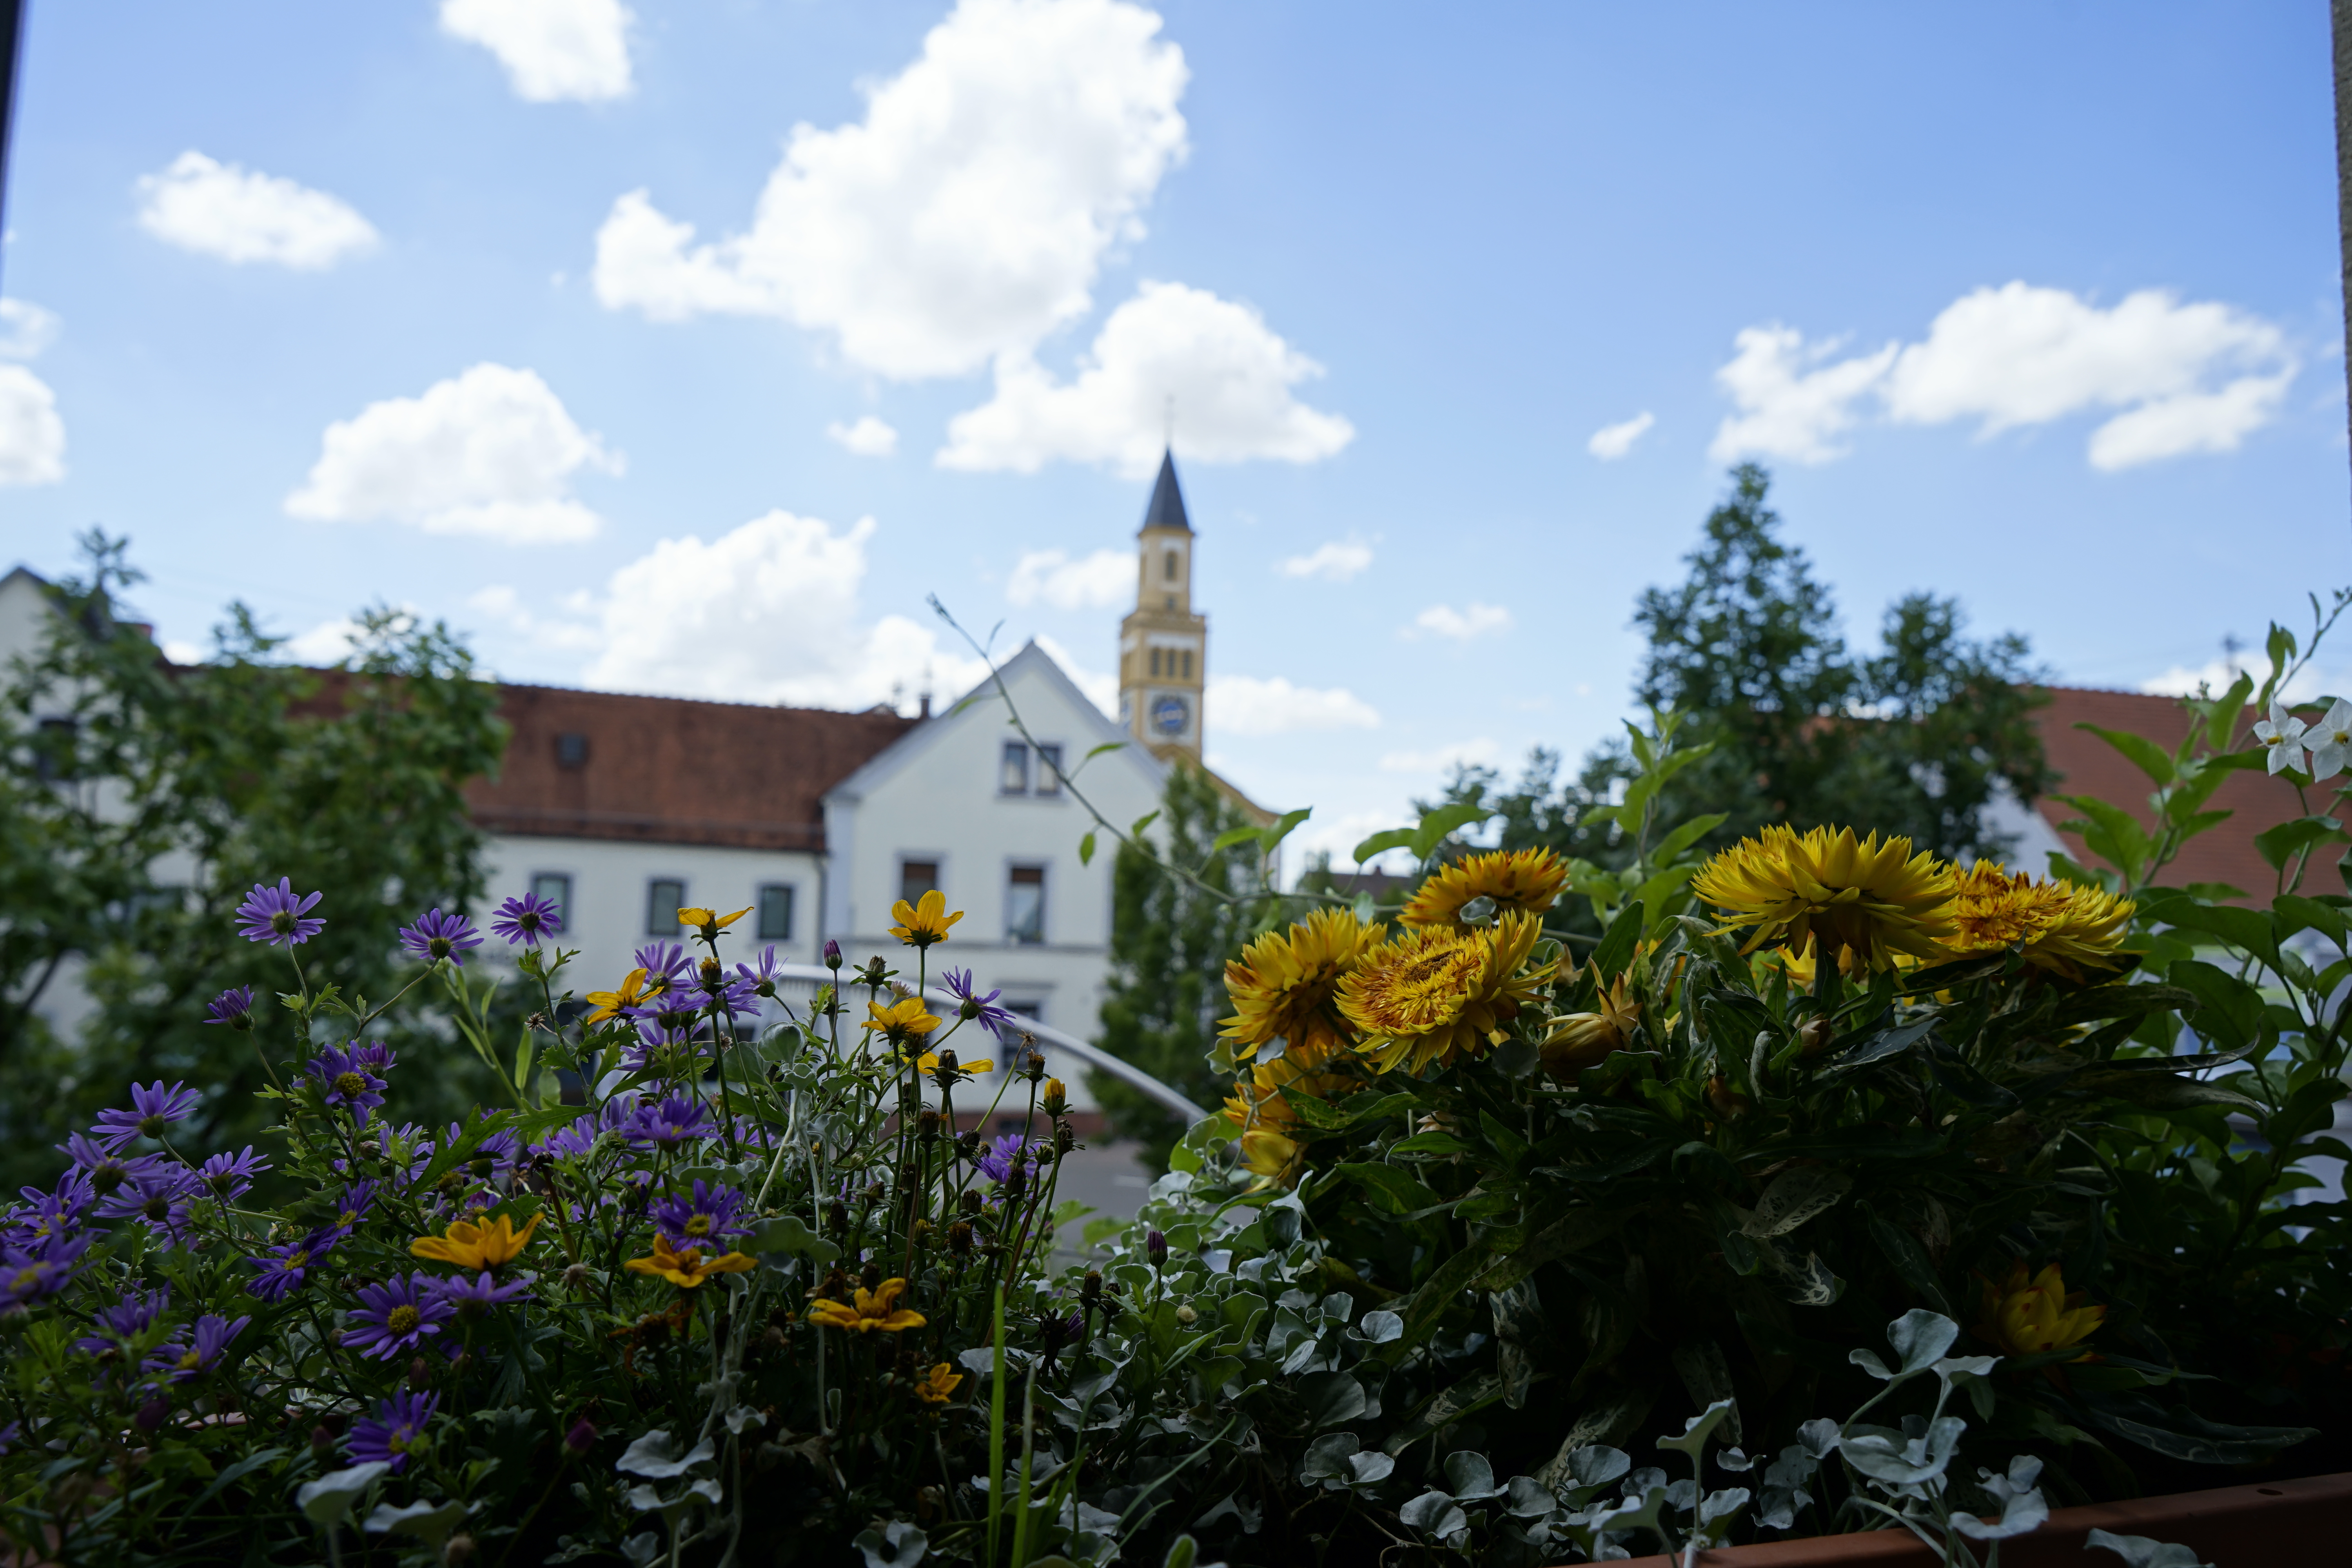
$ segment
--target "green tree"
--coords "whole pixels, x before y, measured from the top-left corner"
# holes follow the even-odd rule
[[[0,677],[0,1180],[53,1176],[51,1146],[139,1079],[184,1080],[205,1091],[193,1143],[208,1148],[259,1133],[261,1067],[240,1033],[204,1022],[210,998],[235,984],[254,986],[260,1010],[290,987],[287,954],[239,938],[232,913],[254,883],[290,877],[299,890],[323,890],[324,932],[296,951],[310,983],[380,1002],[418,974],[389,934],[431,907],[464,910],[479,897],[481,837],[465,812],[463,784],[495,767],[506,743],[494,687],[474,676],[469,654],[445,627],[382,609],[365,615],[351,658],[324,674],[284,665],[243,605],[233,605],[207,660],[189,668],[168,664],[145,631],[116,615],[121,593],[141,579],[125,562],[125,542],[89,535],[88,574],[52,586],[49,636]],[[493,1096],[429,1012],[422,1023],[373,1031],[417,1060],[436,1117]],[[88,995],[90,1008],[64,1032],[48,1028],[42,1015],[71,984]]]
[[[1270,900],[1223,900],[1183,881],[1134,847],[1122,845],[1114,864],[1111,969],[1100,1014],[1102,1047],[1213,1110],[1231,1090],[1231,1079],[1209,1065],[1219,1020],[1228,1010],[1223,969],[1270,914]],[[1211,852],[1219,835],[1250,824],[1197,767],[1171,768],[1153,836],[1167,864],[1198,868],[1199,880],[1220,894],[1245,895],[1259,882],[1255,843]],[[1096,1073],[1089,1083],[1118,1136],[1139,1139],[1156,1169],[1186,1130],[1176,1116],[1118,1080]]]

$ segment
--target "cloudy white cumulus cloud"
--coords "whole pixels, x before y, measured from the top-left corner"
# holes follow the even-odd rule
[[[517,97],[531,102],[605,100],[626,96],[634,88],[627,38],[632,14],[617,0],[443,0],[438,18],[445,33],[488,49],[499,61]]]
[[[1172,411],[1179,449],[1189,458],[1214,463],[1269,458],[1304,464],[1334,455],[1354,437],[1350,422],[1297,402],[1293,387],[1321,374],[1321,367],[1270,330],[1255,310],[1181,284],[1148,281],[1109,316],[1072,380],[1061,383],[1026,351],[1008,352],[996,361],[994,395],[988,403],[953,417],[937,462],[950,469],[1034,471],[1055,459],[1107,465],[1129,478],[1149,478],[1160,460]]]
[[[862,622],[857,601],[877,523],[868,517],[845,530],[778,510],[754,519],[709,542],[695,535],[658,542],[650,552],[616,570],[594,605],[599,650],[583,674],[590,687],[746,701],[859,709],[898,694],[907,700],[927,687],[943,695],[961,693],[986,675],[985,664],[944,645],[931,628],[898,614]],[[725,594],[711,593],[714,582],[729,584]]]
[[[1021,556],[1006,585],[1006,599],[1015,606],[1025,607],[1041,602],[1059,609],[1113,606],[1132,596],[1137,584],[1137,559],[1134,551],[1106,548],[1076,560],[1060,548],[1029,552]]]
[[[1814,464],[1844,455],[1843,438],[1869,415],[1916,426],[1974,420],[1979,438],[2097,411],[2109,416],[2091,432],[2085,455],[2095,468],[2114,470],[2193,453],[2229,452],[2275,416],[2299,367],[2291,344],[2277,326],[2219,301],[2184,302],[2168,290],[2142,289],[2105,309],[2065,290],[2015,282],[1976,289],[1940,311],[1922,341],[1839,359],[1840,342],[1808,342],[1797,330],[1779,324],[1745,329],[1735,337],[1735,356],[1717,375],[1738,411],[1720,426],[1711,450],[1719,461],[1756,454]]]
[[[56,342],[62,330],[62,321],[56,313],[29,301],[11,297],[0,299],[0,358],[30,360],[37,357]]]
[[[1604,461],[1616,460],[1628,455],[1635,444],[1655,423],[1654,413],[1644,411],[1629,419],[1603,426],[1593,433],[1587,444],[1590,454]]]
[[[569,492],[573,477],[584,469],[621,473],[624,459],[575,423],[556,394],[533,371],[485,363],[435,384],[419,396],[384,399],[326,428],[320,458],[304,486],[288,497],[285,510],[294,517],[328,521],[397,521],[435,533],[480,535],[517,544],[582,540],[597,533],[602,520]]]
[[[1444,774],[1458,765],[1492,765],[1500,756],[1500,747],[1490,738],[1480,738],[1424,750],[1402,750],[1383,753],[1378,764],[1382,771],[1412,774]]]
[[[1437,605],[1423,610],[1402,634],[1410,637],[1432,635],[1465,642],[1478,637],[1504,632],[1513,625],[1513,618],[1507,608],[1474,602],[1458,610],[1448,605]]]
[[[66,432],[51,387],[22,364],[0,364],[0,486],[30,486],[59,482],[65,476]],[[62,325],[56,313],[20,299],[0,299],[0,359],[35,358],[58,337]]]
[[[1305,731],[1377,728],[1381,721],[1376,710],[1345,688],[1318,689],[1297,686],[1283,677],[1263,679],[1231,674],[1209,679],[1204,694],[1204,727],[1211,732],[1254,738]]]
[[[895,452],[899,434],[895,428],[875,416],[867,415],[860,417],[853,423],[831,422],[825,427],[826,437],[854,455],[871,457],[887,457]]]
[[[919,58],[871,91],[864,119],[829,130],[797,125],[745,231],[716,243],[694,244],[694,226],[666,216],[643,189],[619,198],[598,235],[594,285],[604,304],[670,321],[709,312],[769,315],[834,334],[845,361],[889,377],[909,379],[970,373],[1001,353],[1029,349],[1055,328],[1086,313],[1104,252],[1142,234],[1138,214],[1186,147],[1179,104],[1189,75],[1180,48],[1159,38],[1160,17],[1120,0],[965,0],[926,36]]]
[[[236,264],[263,262],[299,270],[322,270],[378,244],[377,231],[356,209],[336,196],[288,179],[223,163],[195,150],[184,152],[160,174],[141,176],[135,187],[140,201],[139,222],[149,233],[174,246]]]
[[[1334,582],[1349,582],[1369,568],[1374,558],[1370,547],[1353,541],[1328,542],[1308,552],[1286,558],[1276,563],[1276,574],[1289,578],[1313,578]]]

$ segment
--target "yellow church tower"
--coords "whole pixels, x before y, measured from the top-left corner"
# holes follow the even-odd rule
[[[1170,451],[1164,455],[1139,535],[1139,587],[1136,609],[1121,621],[1119,653],[1120,723],[1164,761],[1181,752],[1198,764],[1202,753],[1202,694],[1205,682],[1205,617],[1193,611],[1192,598],[1193,535]]]

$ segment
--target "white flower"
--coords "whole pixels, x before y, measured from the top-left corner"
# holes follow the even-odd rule
[[[2302,721],[2290,713],[2274,696],[2271,703],[2270,717],[2256,722],[2252,731],[2256,739],[2270,748],[2267,762],[2268,772],[2274,775],[2288,768],[2301,769],[2304,765],[2305,738],[2307,728]]]
[[[2315,782],[2325,780],[2344,771],[2348,762],[2352,762],[2352,701],[2338,698],[2317,723],[2309,728],[2311,756],[2310,771]]]

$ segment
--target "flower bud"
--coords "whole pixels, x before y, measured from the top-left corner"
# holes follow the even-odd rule
[[[577,1291],[586,1287],[590,1281],[592,1271],[587,1264],[574,1262],[567,1267],[561,1277],[563,1287],[568,1289]]]
[[[451,1535],[443,1547],[441,1562],[448,1568],[457,1568],[471,1562],[478,1553],[477,1543],[469,1532],[460,1531]]]
[[[827,968],[837,972],[842,966],[844,961],[842,952],[838,941],[829,939],[824,944],[823,951],[823,962]]]
[[[935,1077],[944,1080],[950,1079],[959,1069],[960,1064],[958,1056],[952,1047],[942,1047],[936,1054]]]
[[[1074,1130],[1066,1123],[1055,1126],[1053,1142],[1056,1157],[1070,1152],[1076,1148]]]
[[[1178,1305],[1175,1315],[1180,1323],[1189,1325],[1196,1321],[1199,1314],[1196,1310],[1188,1303]]]
[[[1735,1121],[1745,1115],[1753,1105],[1749,1097],[1732,1089],[1727,1080],[1718,1073],[1709,1076],[1706,1090],[1706,1099],[1719,1119],[1726,1121]]]
[[[959,1157],[968,1163],[977,1159],[982,1144],[982,1135],[976,1129],[960,1133],[956,1140],[956,1151]]]
[[[1081,1289],[1081,1300],[1090,1306],[1097,1303],[1101,1297],[1103,1282],[1099,1270],[1088,1269],[1083,1278]]]
[[[322,1424],[313,1427],[310,1439],[313,1453],[323,1458],[331,1452],[336,1439],[335,1434],[326,1426]]]
[[[169,1416],[172,1408],[169,1400],[159,1394],[142,1404],[132,1417],[134,1425],[141,1432],[152,1433],[162,1426]]]
[[[1833,1026],[1829,1019],[1818,1017],[1806,1022],[1799,1031],[1801,1057],[1810,1058],[1817,1055],[1830,1045],[1834,1033]]]
[[[1016,1159],[1011,1163],[1000,1188],[1008,1201],[1019,1201],[1026,1184],[1026,1162]]]
[[[849,1219],[846,1203],[839,1199],[834,1199],[827,1205],[826,1220],[827,1228],[837,1235],[847,1231]]]
[[[979,1215],[984,1207],[984,1199],[982,1194],[975,1190],[966,1190],[961,1196],[961,1206],[966,1214],[973,1215]]]
[[[1168,1257],[1168,1243],[1164,1233],[1157,1229],[1151,1229],[1147,1232],[1145,1249],[1148,1260],[1156,1268],[1164,1265]]]
[[[1058,1118],[1065,1114],[1067,1109],[1066,1088],[1057,1078],[1048,1078],[1045,1082],[1041,1097],[1041,1107],[1049,1117]]]
[[[568,1452],[575,1456],[586,1454],[598,1438],[598,1429],[583,1415],[565,1435],[562,1445]]]
[[[938,1111],[927,1109],[919,1113],[918,1121],[918,1135],[919,1140],[927,1143],[936,1142],[940,1135],[941,1118]]]
[[[869,1292],[878,1288],[882,1281],[883,1277],[880,1266],[877,1263],[868,1261],[861,1270],[860,1282],[862,1287]]]
[[[407,1383],[412,1391],[422,1391],[429,1384],[431,1373],[430,1364],[423,1355],[412,1357],[407,1371]]]
[[[960,1018],[967,1021],[978,1018],[982,1015],[980,1002],[969,994],[961,998],[958,1007],[958,1015]]]
[[[1045,1063],[1043,1055],[1032,1048],[1025,1054],[1022,1073],[1033,1085],[1044,1078]]]
[[[949,1250],[959,1258],[968,1257],[972,1250],[973,1241],[973,1227],[968,1221],[957,1220],[949,1226],[947,1234]]]

